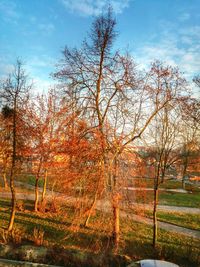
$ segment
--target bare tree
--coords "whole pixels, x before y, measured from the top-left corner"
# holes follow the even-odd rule
[[[88,133],[96,129],[96,140],[99,145],[99,159],[97,164],[100,170],[98,174],[99,184],[96,188],[91,207],[86,223],[87,225],[97,200],[104,189],[113,209],[113,234],[114,243],[118,248],[119,240],[119,198],[118,180],[120,180],[118,169],[118,159],[128,145],[140,138],[156,114],[161,110],[171,101],[176,97],[175,91],[183,85],[183,82],[177,71],[170,72],[170,68],[164,67],[159,63],[155,63],[149,72],[141,74],[137,71],[133,60],[128,54],[122,55],[118,52],[113,53],[112,48],[113,42],[116,36],[115,26],[116,22],[112,15],[111,9],[106,14],[99,17],[93,23],[88,40],[85,41],[80,49],[73,49],[65,48],[63,52],[63,58],[58,65],[58,70],[54,75],[62,84],[64,93],[68,96],[73,95],[81,111],[80,116],[90,123]]]
[[[198,75],[193,78],[193,82],[200,88],[200,75]]]
[[[19,158],[19,142],[21,138],[23,138],[21,133],[22,129],[23,122],[22,121],[23,107],[28,98],[28,92],[31,86],[27,82],[27,77],[23,68],[23,65],[21,61],[17,60],[13,73],[11,73],[7,79],[1,83],[1,97],[3,108],[5,118],[9,118],[12,122],[11,133],[11,139],[12,145],[11,143],[12,150],[11,155],[12,161],[11,159],[10,176],[10,187],[12,195],[12,202],[11,209],[12,209],[8,227],[8,231],[12,231],[13,227],[16,209],[16,195],[14,181],[16,177],[16,172],[17,162]]]
[[[55,147],[55,132],[58,125],[58,117],[57,115],[58,111],[57,102],[57,98],[55,92],[51,91],[46,95],[38,95],[34,101],[30,105],[28,116],[31,123],[31,130],[30,135],[32,136],[32,140],[30,143],[30,149],[32,154],[33,168],[33,172],[35,175],[35,196],[34,209],[37,213],[38,210],[39,196],[39,181],[43,176],[43,189],[42,193],[41,202],[44,202],[46,191],[48,173],[49,165],[51,165],[52,160]]]
[[[179,158],[178,149],[180,145],[180,129],[178,126],[179,120],[178,116],[174,112],[173,107],[165,107],[162,112],[157,115],[151,126],[149,139],[151,140],[151,147],[149,150],[149,159],[151,164],[154,168],[154,190],[153,213],[153,245],[155,249],[157,238],[157,233],[158,229],[157,220],[157,208],[159,201],[159,188],[161,184],[165,181],[170,173],[170,169],[173,169],[174,165]]]
[[[116,35],[114,27],[116,23],[112,16],[111,9],[105,16],[101,16],[95,20],[92,26],[89,42],[85,41],[81,49],[73,49],[71,50],[67,48],[63,51],[64,58],[59,66],[60,70],[54,76],[66,84],[65,91],[69,96],[71,91],[75,92],[74,94],[82,108],[83,115],[87,119],[88,117],[91,124],[90,129],[95,129],[96,133],[96,137],[99,144],[99,151],[101,151],[97,165],[99,166],[99,181],[97,184],[103,184],[110,190],[111,183],[107,180],[109,179],[106,170],[108,166],[108,152],[110,149],[106,132],[106,126],[109,120],[109,114],[117,107],[116,103],[120,96],[122,99],[125,93],[124,89],[132,86],[134,78],[132,64],[128,57],[122,57],[117,53],[113,54],[111,50],[114,39]],[[87,226],[91,214],[96,204],[97,197],[103,189],[97,186],[92,204],[85,223]]]
[[[190,166],[191,168],[191,163],[192,159],[196,157],[196,151],[197,153],[199,149],[200,139],[199,125],[200,117],[200,113],[199,111],[200,103],[198,98],[190,97],[186,101],[182,102],[181,106],[180,107],[181,116],[182,120],[181,119],[182,136],[181,134],[182,146],[180,152],[181,173],[182,179],[182,185],[184,189],[185,183],[185,179],[188,175],[188,170]]]
[[[171,167],[172,169],[175,165],[175,164],[179,159],[179,152],[181,144],[181,127],[182,117],[180,113],[181,107],[188,99],[189,94],[181,95],[182,88],[187,89],[187,85],[185,80],[180,76],[179,72],[176,68],[168,67],[164,67],[159,64],[156,67],[153,77],[154,77],[154,83],[160,91],[160,97],[159,101],[165,100],[165,104],[161,110],[156,114],[149,125],[148,130],[148,136],[144,137],[146,141],[149,146],[149,160],[154,168],[154,191],[153,214],[153,245],[155,249],[157,238],[157,207],[159,200],[158,194],[160,185],[166,180],[167,173],[168,175]],[[158,101],[157,96],[153,101],[153,105],[158,106]]]

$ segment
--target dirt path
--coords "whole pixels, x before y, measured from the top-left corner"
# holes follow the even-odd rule
[[[165,230],[182,234],[189,236],[189,237],[198,238],[200,239],[200,231],[196,230],[192,230],[172,224],[163,222],[158,222],[159,227]],[[165,211],[175,211],[188,213],[193,214],[200,214],[200,209],[196,208],[178,207],[174,206],[170,206],[158,205],[159,209]],[[129,218],[130,218],[138,222],[147,223],[145,224],[152,225],[152,220],[138,215],[132,214],[126,214],[128,213],[122,210],[120,214],[122,219]],[[109,202],[110,201],[97,201],[96,209],[99,210],[106,212],[111,212],[111,206]],[[17,199],[32,200],[34,200],[34,194],[30,193],[17,193]],[[57,198],[61,201],[65,201],[74,202],[76,199],[72,197],[68,197],[63,195],[64,194],[56,194]],[[8,192],[0,192],[0,198],[10,198],[11,194]],[[146,208],[150,208],[153,206],[147,205],[145,205]],[[50,198],[53,196],[50,194],[48,194],[48,197]]]

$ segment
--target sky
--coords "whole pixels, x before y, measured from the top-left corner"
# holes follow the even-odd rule
[[[117,22],[117,31],[118,35],[113,48],[123,51],[128,50],[135,60],[139,68],[147,68],[152,61],[156,60],[160,60],[168,64],[178,67],[190,81],[195,75],[200,74],[200,0],[95,0],[0,0],[0,77],[3,78],[12,71],[12,67],[18,57],[25,63],[25,67],[28,73],[33,80],[36,88],[40,91],[45,90],[52,82],[51,75],[55,70],[55,66],[62,56],[61,52],[66,45],[69,47],[79,47],[89,31],[93,20],[106,9],[109,4],[113,7],[114,12]]]

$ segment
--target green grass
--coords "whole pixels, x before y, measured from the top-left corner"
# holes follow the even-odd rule
[[[155,251],[153,250],[151,245],[152,239],[152,227],[138,223],[133,222],[131,228],[128,233],[126,231],[125,238],[127,243],[126,248],[126,254],[134,253],[134,255],[139,255],[137,256],[144,259],[147,258],[154,258],[167,260],[173,262],[182,266],[199,266],[200,262],[199,253],[200,253],[199,244],[199,240],[181,236],[180,234],[173,234],[163,230],[159,229],[158,233],[158,237],[157,250]]]
[[[186,190],[190,192],[199,192],[200,194],[200,185],[198,188],[197,185],[186,184],[185,187]]]
[[[160,191],[159,198],[159,204],[164,205],[178,206],[187,207],[191,207],[200,208],[200,193],[182,193],[168,192],[164,192]]]
[[[163,221],[173,223],[179,226],[185,227],[189,229],[195,230],[199,230],[200,232],[200,214],[194,214],[182,213],[172,212],[174,213],[166,212],[159,212],[158,214],[158,218]]]
[[[180,212],[174,212],[158,211],[157,214],[157,218],[161,221],[174,224],[179,226],[194,230],[199,230],[200,232],[200,214],[191,214]],[[148,211],[145,212],[148,217],[152,218],[152,212]]]
[[[151,178],[138,177],[134,178],[130,181],[129,186],[142,186],[150,188],[153,188],[154,186],[154,179],[152,178]],[[177,189],[182,188],[182,182],[178,180],[173,179],[166,179],[163,181],[165,182],[160,185],[160,188],[173,189]]]
[[[180,207],[200,208],[200,192],[183,193],[168,191],[159,190],[159,205],[179,206]],[[151,204],[153,201],[153,190],[151,191],[137,190],[139,191],[130,191],[126,192],[129,200],[134,202],[147,204]]]
[[[77,222],[83,223],[83,216],[71,207],[62,205],[60,213],[52,214],[54,213],[37,214],[31,211],[33,208],[33,201],[25,201],[26,212],[16,212],[15,228],[19,230],[24,239],[33,240],[33,234],[34,228],[42,229],[44,232],[45,245],[52,246],[63,247],[66,249],[73,248],[91,252],[106,252],[110,245],[110,236],[112,228],[112,220],[109,214],[105,214],[98,212],[92,217],[90,228],[76,227]],[[121,221],[121,234],[120,253],[127,255],[133,259],[153,258],[164,259],[180,264],[185,267],[194,266],[198,266],[200,263],[200,253],[199,240],[168,232],[163,230],[159,230],[157,247],[156,252],[152,247],[152,227],[142,223],[138,223],[127,218],[122,220]],[[5,199],[0,200],[0,227],[7,227],[9,216],[10,201]],[[178,218],[178,214],[174,215],[169,214],[165,215],[161,212],[159,216],[165,219],[177,222]],[[196,225],[198,218],[191,216],[191,220],[195,220],[194,224]],[[181,223],[186,223],[186,220],[183,216],[183,221],[181,218]]]
[[[182,189],[182,181],[180,180],[165,180],[160,186],[160,188],[167,189]],[[198,186],[194,184],[190,184],[186,183],[185,186],[185,190],[195,192],[200,192],[200,188],[198,188]]]
[[[33,175],[28,175],[24,174],[26,175],[20,175],[17,179],[17,181],[23,182],[29,185],[35,186],[35,176]],[[43,180],[44,179],[40,178],[38,184],[39,187],[42,187],[43,185]]]
[[[181,181],[173,180],[165,180],[160,186],[160,188],[171,189],[178,189],[182,188],[182,183]]]
[[[154,186],[154,179],[152,178],[139,177],[135,177],[135,178],[129,180],[128,182],[128,186],[138,187],[142,186],[141,187],[153,188]],[[177,180],[178,179],[167,179],[169,178],[165,179],[163,183],[161,185],[160,183],[160,188],[167,189],[181,189],[182,187],[182,183],[181,179]],[[195,191],[200,192],[200,188],[195,184],[190,184],[186,183],[185,189],[189,191]]]

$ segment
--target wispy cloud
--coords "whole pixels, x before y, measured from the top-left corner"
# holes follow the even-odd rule
[[[50,70],[53,68],[54,64],[54,59],[49,56],[45,54],[41,54],[39,55],[28,55],[30,56],[26,59],[27,65],[26,63],[26,68],[28,72],[31,75],[37,76],[38,75],[40,76],[44,74],[48,76],[49,76]]]
[[[8,22],[12,22],[16,23],[17,20],[20,16],[16,9],[16,4],[14,2],[7,0],[4,0],[0,1],[0,10],[1,18],[4,18],[2,19]]]
[[[185,76],[190,79],[200,71],[200,38],[199,40],[200,32],[200,27],[197,26],[193,27],[185,27],[180,30],[177,30],[176,34],[172,31],[164,32],[166,33],[161,34],[160,41],[156,41],[149,43],[151,42],[145,44],[134,53],[136,61],[139,62],[141,68],[146,68],[149,64],[155,60],[159,60],[167,64],[174,66],[178,66],[182,72],[184,72]]]
[[[75,0],[77,1],[71,0],[61,0],[62,3],[68,11],[72,12],[76,12],[80,15],[85,16],[96,15],[94,16],[101,14],[102,10],[103,12],[110,4],[112,7],[114,12],[118,14],[118,13],[122,13],[124,9],[125,8],[129,6],[129,3],[133,0],[110,0],[112,1],[106,0],[95,0],[97,1],[89,0]]]

